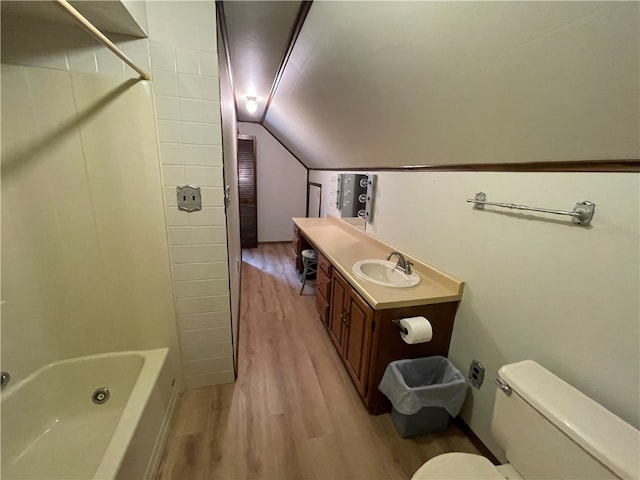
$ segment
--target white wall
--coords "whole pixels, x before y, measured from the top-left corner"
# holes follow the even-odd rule
[[[374,219],[366,228],[369,233],[466,282],[462,301],[455,321],[450,358],[465,374],[472,359],[479,359],[487,369],[484,383],[480,390],[472,389],[461,414],[474,431],[495,453],[500,454],[489,431],[495,388],[492,381],[501,365],[529,358],[537,361],[636,427],[640,427],[640,343],[640,175],[632,173],[509,173],[475,172],[378,172]],[[489,200],[571,210],[577,201],[590,200],[598,205],[590,228],[574,226],[564,217],[496,209],[476,210],[464,200],[483,190]],[[310,180],[322,183],[328,194],[336,185],[330,181],[338,172],[310,171]]]
[[[292,217],[304,217],[306,213],[306,194],[307,170],[266,130],[260,124],[240,122],[238,124],[240,134],[256,136],[257,146],[257,166],[258,228],[258,242],[288,241],[292,239]]]
[[[223,195],[222,151],[215,8],[214,1],[183,1],[167,2],[149,1],[147,5],[147,12],[152,78],[156,100],[164,192],[179,329],[187,388],[234,382],[232,351],[225,217]],[[202,187],[203,209],[196,212],[184,212],[177,209],[175,186],[187,183]]]

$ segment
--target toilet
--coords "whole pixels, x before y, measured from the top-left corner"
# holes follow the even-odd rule
[[[416,471],[411,480],[473,479],[477,480],[492,479],[640,479],[640,432],[600,405],[535,362],[527,360],[504,366],[500,369],[491,427],[493,437],[504,452],[509,463],[495,467],[486,457],[463,453],[448,453],[432,458]]]

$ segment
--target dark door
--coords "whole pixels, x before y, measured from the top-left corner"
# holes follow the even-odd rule
[[[255,137],[249,136],[238,136],[238,191],[240,214],[240,230],[241,244],[242,248],[256,248],[258,243],[257,234],[257,196],[256,173],[256,144]]]

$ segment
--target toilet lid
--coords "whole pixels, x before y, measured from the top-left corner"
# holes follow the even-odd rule
[[[432,458],[420,467],[413,476],[411,480],[429,480],[452,479],[467,480],[471,479],[478,480],[505,480],[505,478],[487,458],[478,455],[463,453],[446,453]]]

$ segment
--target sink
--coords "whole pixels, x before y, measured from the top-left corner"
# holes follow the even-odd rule
[[[357,277],[382,286],[397,288],[405,288],[412,287],[420,283],[420,275],[414,272],[410,275],[406,275],[395,268],[396,264],[395,262],[377,259],[368,259],[357,262],[353,265],[353,272]]]

